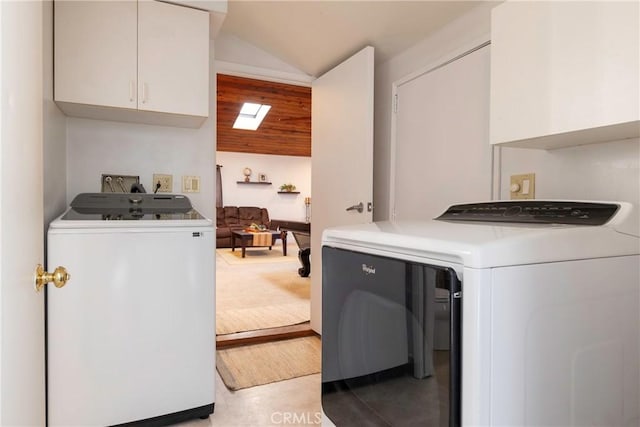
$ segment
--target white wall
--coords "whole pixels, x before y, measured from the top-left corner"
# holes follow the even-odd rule
[[[533,172],[536,174],[535,192],[538,199],[573,199],[582,200],[625,201],[640,205],[640,139],[636,139],[581,146],[548,151],[517,148],[501,148],[502,163],[501,174],[501,199],[509,199],[509,183],[510,175]]]
[[[509,175],[532,172],[536,174],[536,198],[608,200],[619,200],[640,204],[640,141],[636,139],[547,151],[516,148],[501,148],[492,173],[499,177],[500,187],[498,194],[501,199],[509,199],[508,184]],[[479,4],[479,6],[422,42],[376,68],[375,145],[374,186],[375,220],[388,219],[390,166],[391,102],[392,84],[396,81],[426,67],[441,63],[467,50],[481,41],[490,39],[490,10],[496,3]]]
[[[99,192],[101,174],[106,173],[113,174],[140,175],[140,181],[150,193],[153,189],[152,178],[153,173],[173,174],[173,193],[178,194],[182,191],[182,175],[192,175],[201,176],[201,191],[197,193],[187,193],[194,207],[204,215],[210,218],[215,218],[215,129],[216,115],[215,96],[216,90],[214,72],[210,78],[210,108],[209,117],[199,129],[191,129],[74,118],[68,118],[67,155],[67,201],[71,201],[79,192]],[[214,51],[212,42],[210,48],[210,57],[213,65]]]
[[[300,221],[305,221],[305,211],[304,198],[310,196],[311,190],[311,157],[266,155],[225,152],[216,152],[217,164],[222,165],[223,201],[224,206],[255,206],[267,208],[271,219],[282,219]],[[251,185],[237,184],[237,181],[244,181],[244,176],[242,172],[245,167],[252,168],[251,180],[256,181],[259,173],[264,173],[273,185]],[[295,185],[300,194],[278,194],[280,185],[290,183]]]
[[[43,1],[43,90],[44,94],[43,107],[43,156],[44,160],[43,171],[44,181],[43,185],[44,197],[44,227],[45,235],[50,221],[63,212],[67,206],[66,193],[66,130],[66,118],[53,101],[53,4],[51,0]]]

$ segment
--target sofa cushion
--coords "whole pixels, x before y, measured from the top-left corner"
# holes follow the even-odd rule
[[[231,233],[232,229],[228,227],[220,227],[216,229],[216,238],[227,238],[231,237]]]
[[[268,225],[268,214],[266,214],[266,222],[265,219],[265,215],[266,209],[255,207],[239,207],[239,223],[244,226],[248,226],[254,223],[261,225]]]
[[[226,227],[225,217],[225,213],[224,208],[220,207],[216,207],[216,226],[219,227]]]
[[[233,225],[238,225],[240,224],[239,219],[239,211],[238,207],[232,206],[227,206],[223,208],[224,210],[224,220],[226,224],[230,226]]]

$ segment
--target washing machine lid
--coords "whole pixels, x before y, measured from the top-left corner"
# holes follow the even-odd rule
[[[637,208],[629,203],[619,202],[540,201],[514,202],[485,202],[453,206],[437,219],[422,221],[390,221],[328,229],[323,234],[323,244],[361,251],[374,252],[400,258],[435,260],[456,263],[472,268],[486,268],[640,254],[640,234],[637,229],[639,221]],[[528,217],[508,218],[526,211]],[[539,210],[543,207],[556,209]]]
[[[81,193],[76,196],[71,203],[69,209],[61,216],[57,222],[61,222],[67,226],[77,226],[88,223],[94,226],[99,222],[123,221],[127,223],[132,222],[151,222],[157,224],[161,222],[168,222],[172,224],[183,223],[191,224],[195,221],[209,221],[192,207],[190,200],[186,196],[169,194],[163,195],[140,193]]]

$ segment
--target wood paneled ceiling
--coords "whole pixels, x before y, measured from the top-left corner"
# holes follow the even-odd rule
[[[311,156],[311,88],[306,87],[218,74],[217,79],[217,150],[223,151],[298,156]],[[242,106],[246,102],[271,105],[271,109],[257,131],[233,129],[233,124]]]

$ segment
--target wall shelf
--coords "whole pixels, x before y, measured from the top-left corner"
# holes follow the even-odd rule
[[[300,194],[300,192],[298,191],[278,191],[278,194]]]
[[[237,181],[237,184],[241,184],[260,185],[272,185],[272,182],[268,182],[252,181],[247,182],[245,181]]]

